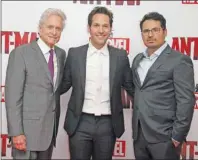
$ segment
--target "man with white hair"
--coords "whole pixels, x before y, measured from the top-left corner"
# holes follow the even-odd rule
[[[52,155],[53,147],[55,143],[58,128],[60,113],[60,85],[66,54],[64,50],[54,45],[59,41],[59,40],[65,25],[66,16],[60,9],[49,8],[42,13],[39,23],[39,38],[36,40],[28,44],[22,45],[14,49],[10,54],[7,68],[5,90],[6,108],[8,127],[8,134],[11,139],[12,145],[12,155],[14,159],[51,159]]]

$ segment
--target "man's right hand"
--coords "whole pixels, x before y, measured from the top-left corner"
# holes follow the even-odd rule
[[[12,141],[15,148],[19,150],[26,151],[26,139],[25,135],[18,135],[20,136],[16,136],[12,137]]]

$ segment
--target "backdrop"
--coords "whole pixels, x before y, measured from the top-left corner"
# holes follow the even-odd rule
[[[11,50],[20,45],[29,42],[37,37],[38,22],[42,13],[45,9],[54,7],[62,9],[67,16],[67,21],[65,30],[63,31],[61,39],[58,45],[67,51],[71,47],[82,45],[88,42],[89,36],[87,29],[87,18],[90,11],[96,6],[105,6],[114,12],[114,19],[112,36],[109,40],[109,44],[119,48],[123,48],[127,50],[130,61],[131,64],[134,56],[145,49],[141,39],[141,35],[139,27],[139,22],[145,14],[151,11],[156,11],[164,15],[167,21],[168,36],[166,40],[174,49],[178,50],[191,57],[194,63],[195,75],[195,82],[198,83],[198,23],[197,19],[198,15],[198,1],[196,0],[191,1],[187,0],[179,1],[153,1],[131,0],[73,0],[69,1],[56,1],[35,2],[37,1],[26,2],[2,1],[2,29],[1,33],[2,47],[2,59],[1,100],[2,104],[1,113],[2,124],[1,141],[1,156],[5,159],[11,159],[11,154],[10,145],[7,136],[7,126],[5,110],[4,86],[5,82],[5,76],[8,58]],[[132,106],[129,98],[124,91],[122,97],[124,107],[125,127],[126,131],[120,139],[117,139],[113,159],[134,159],[132,140],[131,122]],[[68,99],[69,99],[71,91],[69,91],[61,97],[61,113],[58,137],[57,140],[57,146],[54,150],[53,154],[53,158],[60,159],[69,159],[68,144],[68,138],[66,133],[63,129],[63,122],[67,108]],[[198,131],[197,127],[198,119],[198,101],[197,102],[191,127],[189,134],[187,138],[187,143],[183,145],[181,159],[198,159],[198,149],[197,145],[198,139]],[[198,100],[198,95],[195,93]]]

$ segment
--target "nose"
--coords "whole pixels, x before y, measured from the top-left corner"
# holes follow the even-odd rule
[[[103,27],[101,25],[99,28],[99,32],[102,33],[103,33]]]
[[[150,30],[149,29],[148,36],[151,37],[153,36],[153,32]]]
[[[55,35],[56,35],[56,28],[53,28],[52,30],[52,34]]]

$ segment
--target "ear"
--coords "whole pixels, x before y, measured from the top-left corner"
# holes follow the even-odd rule
[[[111,26],[110,29],[111,35],[113,32],[113,30]]]
[[[164,29],[164,34],[166,38],[167,35],[167,29]]]
[[[38,28],[38,33],[40,33],[42,29],[42,26],[39,25]]]
[[[109,37],[113,37],[113,29],[111,27],[110,30]]]
[[[90,33],[90,27],[91,26],[87,25],[87,32]]]

